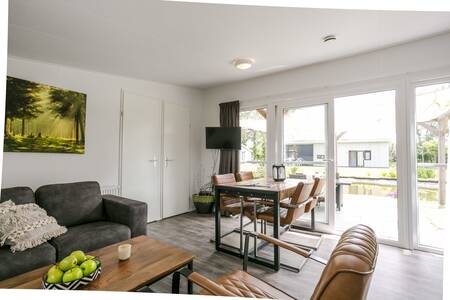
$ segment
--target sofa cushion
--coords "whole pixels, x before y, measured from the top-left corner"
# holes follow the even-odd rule
[[[47,185],[41,187],[36,190],[36,198],[37,204],[46,210],[49,215],[55,217],[58,223],[63,226],[73,226],[91,222],[100,221],[104,219],[102,198],[98,182],[76,182],[78,183],[58,184]]]
[[[22,204],[35,203],[35,199],[34,194],[31,188],[27,187],[15,187],[11,188],[5,188],[1,190],[0,203],[8,200],[12,200],[15,204],[19,205]]]
[[[24,251],[12,253],[8,247],[0,247],[0,280],[15,276],[38,268],[52,264],[56,262],[56,251],[54,247],[48,243],[44,243],[40,245],[31,249],[28,249]]]
[[[111,222],[101,221],[99,222],[89,223],[68,228],[68,232],[65,234],[51,240],[50,243],[56,248],[57,254],[57,259],[61,260],[75,250],[81,250],[85,252],[91,251],[116,243],[129,239],[131,236],[130,230],[127,226]]]

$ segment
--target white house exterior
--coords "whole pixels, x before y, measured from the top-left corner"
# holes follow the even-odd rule
[[[370,141],[362,141],[340,140],[337,144],[337,167],[354,167],[377,168],[389,168],[389,148],[390,142],[386,140]],[[313,162],[319,162],[326,158],[325,146],[323,142],[305,141],[299,141],[297,142],[290,142],[286,144],[285,153],[285,160],[288,161],[293,162],[297,161],[306,164]]]

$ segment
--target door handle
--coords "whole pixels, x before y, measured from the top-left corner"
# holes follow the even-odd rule
[[[174,159],[170,159],[167,157],[166,156],[165,163],[166,168],[168,166],[168,162],[174,161]]]
[[[155,167],[156,167],[158,160],[155,155],[153,159],[148,160],[148,162],[152,162],[154,166]]]

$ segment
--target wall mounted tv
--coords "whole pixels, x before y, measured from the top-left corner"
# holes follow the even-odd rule
[[[206,127],[206,149],[228,149],[241,150],[241,127]]]

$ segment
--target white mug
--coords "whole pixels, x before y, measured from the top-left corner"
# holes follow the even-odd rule
[[[131,251],[132,245],[130,244],[123,244],[118,246],[118,256],[119,260],[127,260],[131,255]]]

